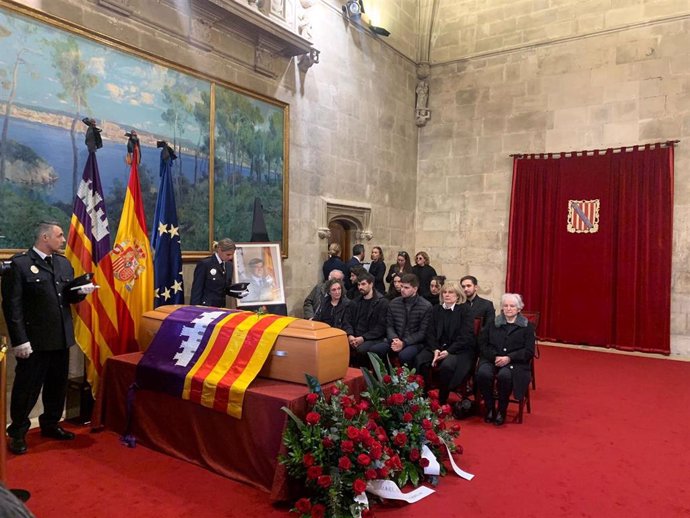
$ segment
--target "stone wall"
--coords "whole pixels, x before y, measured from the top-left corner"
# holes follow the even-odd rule
[[[621,146],[677,139],[682,139],[676,150],[672,300],[672,354],[690,356],[690,272],[688,248],[690,244],[690,150],[686,141],[690,135],[690,19],[682,17],[557,42],[450,62],[432,67],[430,105],[433,119],[420,131],[416,247],[427,249],[442,271],[454,277],[470,272],[479,278],[485,293],[497,303],[505,282],[508,218],[512,165],[511,153],[552,152]],[[671,2],[629,2],[650,7]],[[621,6],[626,2],[596,2]],[[689,2],[674,2],[685,9]]]
[[[506,51],[531,45],[541,45],[569,38],[577,38],[600,32],[619,30],[636,25],[685,16],[690,13],[690,1],[686,0],[492,0],[443,0],[439,5],[439,15],[433,32],[432,63],[442,63],[467,57]]]

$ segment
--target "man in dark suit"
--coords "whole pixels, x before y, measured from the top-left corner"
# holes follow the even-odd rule
[[[199,261],[195,267],[190,300],[191,305],[226,307],[226,289],[231,283],[233,265],[232,262],[236,246],[230,238],[223,238],[216,244],[214,254]]]
[[[460,283],[463,291],[466,297],[465,305],[469,307],[470,316],[473,320],[478,317],[481,318],[481,326],[482,328],[495,320],[495,310],[492,301],[479,297],[477,293],[478,281],[476,277],[468,275],[461,278]]]
[[[354,245],[352,250],[353,256],[346,264],[346,268],[344,272],[345,276],[345,285],[346,291],[350,291],[353,287],[353,284],[350,277],[351,271],[353,267],[358,266],[363,266],[363,262],[365,255],[365,250],[364,245],[360,244]]]
[[[2,280],[2,306],[12,344],[12,352],[17,359],[10,409],[11,423],[7,429],[10,451],[20,455],[27,451],[25,436],[30,426],[29,416],[42,389],[43,414],[39,418],[42,436],[60,440],[71,440],[75,435],[57,425],[63,414],[68,376],[69,349],[75,342],[71,310],[69,305],[82,300],[96,288],[91,284],[77,288],[73,287],[74,271],[68,260],[57,253],[65,243],[64,233],[56,222],[41,222],[38,227],[33,248],[12,257],[9,271]]]

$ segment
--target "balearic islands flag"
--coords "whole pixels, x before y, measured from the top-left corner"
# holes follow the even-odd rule
[[[101,287],[87,297],[83,303],[72,305],[76,341],[88,359],[87,368],[87,378],[95,395],[103,364],[108,357],[112,355],[111,345],[118,335],[118,327],[116,306],[122,302],[114,291],[111,277],[104,273],[103,265],[109,262],[107,254],[110,250],[110,237],[107,215],[95,152],[91,151],[88,156],[82,177],[76,193],[67,241],[66,256],[72,265],[77,277],[86,273],[94,273],[93,282]]]
[[[109,254],[115,289],[124,302],[124,306],[118,306],[117,318],[120,324],[118,349],[120,353],[139,350],[137,334],[142,314],[153,309],[153,279],[154,275],[151,248],[147,232],[139,179],[138,168],[140,150],[138,144],[133,148],[129,181],[121,218],[113,249]]]
[[[280,332],[296,319],[274,315],[258,315],[252,312],[190,306],[182,306],[166,317],[138,365],[136,378],[139,388],[165,392],[241,419],[244,392],[261,370]]]
[[[154,251],[154,263],[155,279],[154,306],[184,303],[184,294],[182,272],[182,259],[179,229],[172,179],[172,164],[175,157],[167,146],[161,150],[160,173],[160,183],[152,231],[151,245]]]

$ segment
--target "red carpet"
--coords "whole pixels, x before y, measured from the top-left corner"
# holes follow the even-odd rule
[[[525,414],[524,425],[510,423],[499,429],[476,418],[465,419],[460,441],[466,452],[458,458],[461,467],[477,475],[471,483],[449,475],[441,480],[436,494],[410,506],[374,506],[375,515],[388,518],[493,516],[530,517],[661,517],[690,516],[690,495],[685,483],[690,470],[690,452],[687,445],[690,434],[690,363],[643,358],[542,346],[542,358],[537,361],[537,391],[533,392],[533,414]],[[72,444],[45,440],[33,431],[29,436],[29,454],[8,459],[8,486],[25,488],[33,492],[28,507],[40,518],[87,517],[132,517],[136,518],[273,516],[288,517],[286,510],[270,506],[267,494],[139,446],[133,450],[121,446],[113,433],[89,434],[87,429],[77,429],[78,437]]]

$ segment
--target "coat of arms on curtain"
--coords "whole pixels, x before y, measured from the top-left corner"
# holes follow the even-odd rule
[[[599,219],[600,200],[568,200],[568,213],[567,230],[571,233],[596,233],[599,228]]]

